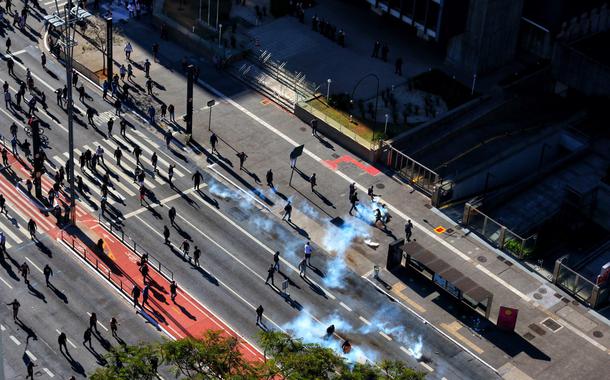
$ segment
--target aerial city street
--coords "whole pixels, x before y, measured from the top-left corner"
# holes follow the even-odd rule
[[[43,0],[0,0],[0,77],[4,99],[0,117],[0,379],[205,379],[602,379],[610,372],[610,135],[604,112],[610,104],[610,61],[604,52],[610,44],[610,10],[603,0]]]

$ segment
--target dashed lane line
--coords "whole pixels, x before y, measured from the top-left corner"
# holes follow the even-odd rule
[[[25,350],[26,355],[27,354],[31,361],[33,361],[33,362],[37,361],[37,357],[32,353],[28,350]]]
[[[378,333],[387,340],[390,341],[394,340],[388,335],[382,331],[379,331]]]
[[[434,370],[433,368],[426,363],[424,362],[419,362],[420,364],[421,365],[430,372],[433,372]]]
[[[151,208],[162,207],[167,203],[196,191],[193,187],[191,189],[183,191],[182,193],[178,193],[158,201],[158,203],[155,203],[147,207],[142,207],[136,210],[126,214],[121,219],[128,219],[134,216],[136,216],[143,212],[150,210]],[[207,185],[204,183],[199,187],[203,188]]]
[[[21,344],[21,343],[17,338],[12,335],[10,335],[9,338],[18,346],[22,345]]]
[[[361,316],[359,316],[359,320],[360,320],[367,325],[369,325],[370,327],[371,324],[372,323],[365,318]]]
[[[13,287],[5,280],[1,277],[0,276],[0,281],[2,281],[9,289],[13,289]]]
[[[110,331],[99,321],[97,321],[97,324],[100,326],[107,332]],[[89,316],[93,315],[89,312],[87,312],[88,316]]]
[[[26,256],[25,259],[41,273],[44,273],[42,269],[30,259]]]
[[[43,372],[44,370],[51,379],[52,377],[53,379],[54,375],[48,368],[44,367],[43,370]]]
[[[343,302],[340,302],[340,305],[347,310],[347,311],[352,312],[352,309]]]

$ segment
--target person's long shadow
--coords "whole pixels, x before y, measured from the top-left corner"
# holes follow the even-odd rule
[[[195,269],[198,270],[205,279],[212,284],[216,286],[220,286],[220,285],[217,279],[210,273],[201,267],[199,266],[194,265]]]
[[[287,303],[293,308],[299,311],[301,311],[303,308],[302,304],[301,304],[290,296],[289,294],[280,293],[280,294],[284,299],[286,303]]]
[[[332,202],[321,193],[318,191],[314,189],[313,192],[316,195],[322,200],[324,204],[333,208],[333,209],[337,209],[336,208]]]
[[[20,281],[19,277],[17,275],[13,270],[11,265],[4,259],[4,253],[0,253],[1,258],[0,259],[0,265],[5,269],[8,274],[13,280]]]
[[[317,294],[321,296],[326,299],[328,298],[326,294],[319,286],[312,282],[309,278],[305,277],[302,277],[304,280],[309,286],[312,291]]]
[[[37,248],[44,254],[48,257],[51,258],[52,258],[52,250],[47,247],[44,243],[39,240],[36,243]]]
[[[211,198],[204,192],[200,190],[196,190],[196,192],[200,197],[201,199],[211,205],[217,209],[219,209],[219,204],[217,200]]]
[[[308,265],[309,268],[320,277],[325,277],[325,275],[323,271],[317,267],[312,265]]]
[[[333,151],[335,151],[334,146],[325,139],[322,137],[318,135],[316,135],[316,137],[319,141],[324,147]]]
[[[61,291],[57,288],[51,283],[49,283],[49,289],[60,299],[66,304],[70,303],[69,302],[67,296]]]
[[[193,315],[184,307],[180,304],[176,302],[174,302],[179,308],[183,314],[193,321],[195,321],[198,319]]]
[[[82,375],[80,376],[85,376],[85,371],[82,365],[76,360],[71,356],[70,352],[66,349],[62,351],[62,354],[68,361],[70,365],[72,370],[78,374]]]
[[[40,299],[45,303],[47,303],[46,298],[43,294],[30,284],[28,284],[28,289],[30,293],[31,294]]]
[[[20,326],[27,335],[26,340],[26,348],[29,343],[30,337],[33,341],[37,341],[38,339],[37,335],[33,329],[32,329],[19,319],[17,319],[16,322],[17,325]]]
[[[286,220],[286,223],[298,233],[302,236],[308,239],[310,238],[310,237],[307,231],[295,224],[294,222]]]
[[[94,346],[84,345],[86,348],[94,357],[95,358],[98,365],[103,366],[107,364],[107,362],[101,354],[96,351],[93,347]]]

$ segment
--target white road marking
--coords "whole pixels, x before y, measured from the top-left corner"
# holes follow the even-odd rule
[[[97,324],[102,327],[105,331],[109,331],[101,322],[97,321]],[[86,313],[90,316],[93,315],[89,312]]]
[[[20,341],[15,337],[12,335],[9,336],[12,341],[18,346],[21,345]]]
[[[340,302],[340,305],[348,311],[350,312],[353,310],[343,302]]]
[[[164,166],[169,168],[170,164],[170,163],[158,155],[157,154],[158,166],[159,167]],[[143,151],[148,153],[151,157],[153,153],[153,151],[144,144],[140,142],[140,143],[137,144]],[[130,144],[120,136],[115,136],[115,138],[127,146],[133,146]],[[176,168],[175,167],[174,171],[176,175],[180,177],[184,177],[185,175],[183,172]],[[128,134],[127,135],[132,139],[137,140],[132,137]],[[174,163],[173,159],[171,163]],[[152,167],[152,163],[149,161],[151,165]]]
[[[135,159],[136,158],[132,156],[132,152],[123,153],[122,159],[130,162],[133,166],[133,170],[135,173],[135,168],[137,167],[137,163]],[[153,189],[156,187],[151,181],[150,176],[145,176],[145,182],[144,180],[145,186],[149,189]],[[152,169],[152,164],[150,160],[146,159],[142,153],[140,156],[140,163],[147,162]],[[108,140],[105,142],[115,150],[118,146],[114,142]],[[162,185],[167,184],[155,175],[154,178],[156,182]],[[131,170],[131,167],[127,168]]]
[[[371,325],[371,322],[364,318],[365,317],[359,316],[359,319],[364,323],[368,325]]]
[[[123,178],[127,181],[127,183],[133,184],[131,179],[126,175],[125,175],[123,171],[118,168],[114,167],[114,165],[110,162],[110,158],[107,157],[108,161],[103,164],[109,168],[114,173],[118,173]],[[117,186],[121,188],[127,195],[131,196],[135,196],[136,194],[122,182],[119,180],[115,180],[111,178],[110,183],[112,187]],[[83,145],[85,149],[91,149],[87,145]],[[124,196],[120,198],[125,199]],[[109,190],[111,187],[109,185]],[[110,175],[109,173],[109,177],[111,177]],[[116,189],[115,190],[116,193]]]
[[[36,361],[37,361],[37,357],[28,350],[25,350],[25,352],[33,362]]]
[[[420,366],[421,365],[430,372],[433,372],[434,370],[433,368],[424,362],[420,362]]]
[[[193,188],[186,190],[181,193],[170,196],[161,200],[157,203],[154,204],[149,207],[143,207],[127,214],[123,215],[123,219],[127,219],[134,216],[146,211],[150,208],[155,208],[161,206],[162,208],[165,204],[183,196],[191,193],[197,190]],[[200,186],[203,188],[207,185],[205,183]]]
[[[379,334],[387,340],[390,341],[392,341],[392,338],[388,335],[381,331],[379,331]]]
[[[245,190],[238,185],[233,181],[214,168],[215,164],[216,163],[212,164],[207,167],[212,170],[226,181],[241,191],[260,205],[266,209],[271,213],[271,209],[264,203],[250,192]]]
[[[18,222],[16,227],[15,226],[11,224],[11,228],[7,226],[0,220],[0,227],[2,227],[2,231],[6,234],[13,240],[14,240],[16,244],[19,244],[23,242],[13,231],[12,233],[12,227],[15,227],[21,230],[21,226]]]
[[[13,287],[5,280],[1,277],[0,276],[0,281],[2,281],[9,289],[13,289]]]
[[[4,325],[0,324],[0,331],[5,331],[6,329]]]
[[[53,379],[54,375],[48,368],[44,367],[43,369],[51,379],[52,377]]]
[[[26,256],[25,259],[41,273],[44,273],[42,269]]]

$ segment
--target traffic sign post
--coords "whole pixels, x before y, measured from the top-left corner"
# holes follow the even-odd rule
[[[284,279],[286,280],[283,280],[281,286],[281,290],[283,294],[284,295],[288,297],[289,296],[288,289],[289,283],[288,279]]]

